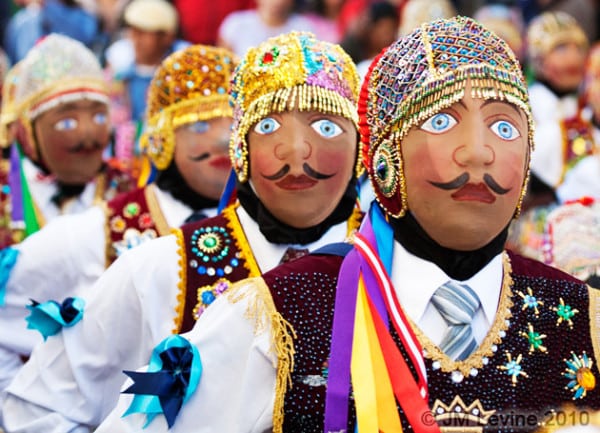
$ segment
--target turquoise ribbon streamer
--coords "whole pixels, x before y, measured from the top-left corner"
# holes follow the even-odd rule
[[[11,247],[4,248],[0,252],[0,307],[4,305],[5,303],[6,286],[11,272],[13,268],[16,263],[19,251]]]
[[[386,220],[386,218],[380,206],[375,203],[374,201],[370,209],[370,213],[373,229],[377,243],[376,247],[381,261],[385,268],[388,275],[392,275],[391,268],[392,270],[393,251],[394,237],[392,228]]]
[[[202,373],[202,365],[199,350],[186,339],[178,335],[172,335],[165,339],[155,347],[152,353],[149,365],[145,373],[127,371],[123,372],[134,380],[134,384],[122,392],[136,394],[122,418],[136,412],[146,414],[147,420],[143,428],[147,427],[158,414],[164,414],[169,428],[171,428],[183,404],[187,402],[198,386]]]
[[[82,319],[85,303],[83,299],[75,297],[69,297],[64,300],[62,304],[52,300],[43,303],[39,303],[32,300],[32,304],[26,307],[31,311],[29,316],[25,319],[28,323],[27,328],[36,330],[40,332],[45,340],[50,336],[57,334],[64,327],[72,327]]]

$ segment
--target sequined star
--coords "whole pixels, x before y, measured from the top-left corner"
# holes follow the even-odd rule
[[[535,332],[532,324],[528,322],[528,331],[526,332],[521,331],[520,335],[527,338],[528,342],[530,345],[529,352],[531,353],[536,350],[540,350],[542,352],[546,352],[547,348],[543,344],[543,339],[546,338],[546,335]]]
[[[570,380],[565,388],[573,392],[573,400],[582,398],[586,396],[587,392],[594,389],[596,384],[596,379],[591,369],[593,362],[587,355],[585,351],[580,357],[573,352],[571,352],[571,358],[564,360],[567,365],[562,375]]]
[[[557,323],[558,327],[563,321],[567,322],[571,329],[573,325],[572,319],[575,314],[579,312],[577,309],[573,309],[570,305],[565,304],[563,298],[559,298],[560,303],[557,307],[553,307],[552,310],[556,312],[558,316]]]
[[[531,287],[527,287],[527,295],[520,291],[517,292],[518,294],[523,300],[522,310],[528,309],[533,309],[535,316],[539,316],[539,311],[538,307],[543,306],[544,302],[536,298],[533,294]]]
[[[497,368],[506,372],[511,378],[512,385],[516,386],[519,376],[522,376],[528,378],[528,374],[523,370],[520,364],[522,359],[522,355],[520,353],[515,360],[512,359],[512,355],[507,351],[506,353],[507,361],[504,365],[498,366]]]

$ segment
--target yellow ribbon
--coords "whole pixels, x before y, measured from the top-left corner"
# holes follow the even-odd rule
[[[358,429],[359,433],[403,433],[394,396],[386,365],[376,332],[368,303],[362,275],[359,280],[351,366],[352,379],[356,408]]]

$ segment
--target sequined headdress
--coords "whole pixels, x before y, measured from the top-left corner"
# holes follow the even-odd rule
[[[99,101],[108,105],[109,101],[107,84],[104,78],[100,64],[93,52],[80,42],[60,34],[50,34],[32,48],[20,63],[18,80],[15,90],[15,105],[19,112],[20,118],[29,136],[28,140],[36,146],[31,133],[31,122],[41,114],[61,104],[82,99]]]
[[[146,129],[140,140],[141,146],[159,171],[166,169],[172,160],[175,146],[174,130],[180,126],[198,121],[204,121],[219,117],[232,117],[232,111],[228,93],[233,71],[237,63],[236,55],[226,49],[200,45],[194,45],[172,54],[164,60],[154,76],[149,88],[146,113],[147,121]]]
[[[425,24],[393,44],[373,61],[364,83],[359,104],[360,129],[364,160],[378,200],[388,214],[397,217],[402,216],[407,208],[407,202],[401,150],[401,141],[412,127],[416,126],[434,114],[462,99],[469,79],[473,97],[505,100],[521,108],[526,114],[529,126],[528,136],[530,151],[533,147],[533,124],[525,82],[518,62],[506,42],[470,18],[456,17],[445,20],[438,20]],[[522,201],[528,176],[527,175],[520,195]]]
[[[531,21],[527,29],[527,53],[529,57],[535,73],[539,73],[541,66],[541,59],[557,46],[566,42],[574,42],[578,45],[587,48],[589,44],[588,38],[579,24],[572,16],[562,11],[551,11],[540,14]]]
[[[231,93],[234,106],[234,129],[230,145],[230,157],[239,181],[244,183],[248,178],[248,147],[246,136],[251,126],[270,113],[288,111],[296,107],[302,111],[316,110],[325,113],[343,116],[357,124],[356,104],[358,97],[359,78],[354,63],[341,46],[317,40],[312,34],[304,32],[291,32],[267,40],[256,47],[249,49],[236,71],[232,85]]]

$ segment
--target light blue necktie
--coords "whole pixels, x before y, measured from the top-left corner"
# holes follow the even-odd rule
[[[478,346],[473,334],[471,324],[474,316],[480,305],[480,301],[476,293],[467,285],[452,281],[448,281],[437,289],[431,299],[432,304],[436,307],[446,322],[448,326],[440,344],[440,349],[453,360],[465,360]]]

